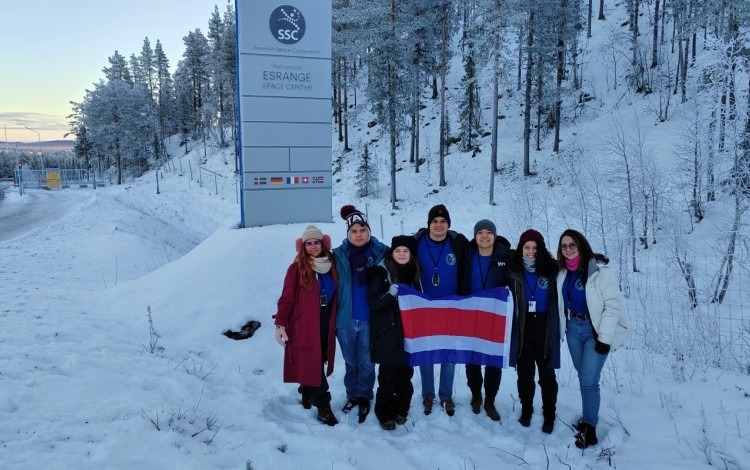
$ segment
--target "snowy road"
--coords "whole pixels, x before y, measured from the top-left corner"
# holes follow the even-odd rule
[[[78,191],[27,190],[23,197],[13,197],[9,194],[5,200],[0,201],[0,242],[16,238],[37,228],[41,228],[65,216],[74,208],[78,206],[77,202],[87,195]]]

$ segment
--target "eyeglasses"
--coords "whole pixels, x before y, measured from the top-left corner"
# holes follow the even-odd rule
[[[305,244],[306,247],[317,247],[321,245],[321,241],[319,240],[313,240],[309,241],[306,241]]]
[[[560,246],[561,250],[566,251],[572,251],[577,249],[578,247],[579,246],[575,243],[572,243],[568,244],[561,244]]]

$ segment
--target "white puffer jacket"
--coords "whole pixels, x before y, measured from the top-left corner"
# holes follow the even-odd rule
[[[612,350],[616,349],[630,338],[632,332],[628,312],[624,307],[615,274],[611,268],[605,264],[599,264],[594,260],[589,261],[588,278],[585,289],[587,306],[591,317],[592,324],[598,336],[598,340],[603,343],[609,344]],[[558,301],[561,325],[566,325],[564,300],[562,292],[562,286],[568,271],[563,269],[559,272],[557,281]]]

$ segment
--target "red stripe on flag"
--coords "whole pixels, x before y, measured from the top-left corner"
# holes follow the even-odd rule
[[[415,308],[401,311],[405,336],[407,339],[439,335],[462,336],[468,336],[499,343],[504,343],[506,324],[506,317],[480,310],[465,310],[446,308]]]

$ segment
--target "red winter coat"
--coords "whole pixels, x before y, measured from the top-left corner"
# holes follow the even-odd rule
[[[289,383],[297,383],[308,386],[320,386],[323,361],[321,354],[320,313],[320,295],[317,281],[311,290],[301,285],[297,262],[291,264],[287,271],[274,323],[285,327],[289,340],[284,350],[284,362],[283,381]],[[336,336],[335,332],[336,316],[336,298],[328,300],[331,310],[329,321],[328,344],[328,361],[326,376],[331,376],[334,366]],[[337,282],[336,275],[332,272],[334,282]]]

